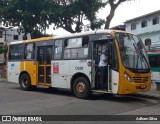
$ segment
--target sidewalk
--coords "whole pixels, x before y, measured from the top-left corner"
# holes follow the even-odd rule
[[[6,78],[2,77],[0,77],[0,82],[6,82],[7,81]]]
[[[139,97],[152,99],[156,99],[160,100],[160,91],[156,89],[156,85],[154,82],[151,86],[151,87],[150,91],[137,93],[131,95],[134,96]],[[0,83],[3,82],[7,82],[6,78],[0,77]]]

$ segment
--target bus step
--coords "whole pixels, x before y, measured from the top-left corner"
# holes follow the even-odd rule
[[[112,93],[112,91],[110,89],[109,91],[105,90],[91,90],[91,91],[99,93]]]
[[[49,86],[43,85],[37,85],[38,88],[49,88]]]

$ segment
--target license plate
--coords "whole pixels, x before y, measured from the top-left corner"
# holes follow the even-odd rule
[[[141,90],[142,89],[145,89],[146,87],[146,85],[144,84],[142,85],[140,85]]]

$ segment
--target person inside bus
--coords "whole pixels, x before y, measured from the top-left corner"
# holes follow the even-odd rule
[[[103,50],[101,55],[100,56],[100,61],[98,66],[99,66],[100,77],[99,84],[99,89],[106,89],[107,91],[107,79],[108,75],[107,70],[107,58],[108,60],[107,55],[107,50]]]

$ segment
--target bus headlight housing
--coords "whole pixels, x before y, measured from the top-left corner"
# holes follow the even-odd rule
[[[128,81],[133,82],[133,81],[130,75],[126,72],[124,72],[124,76]]]

